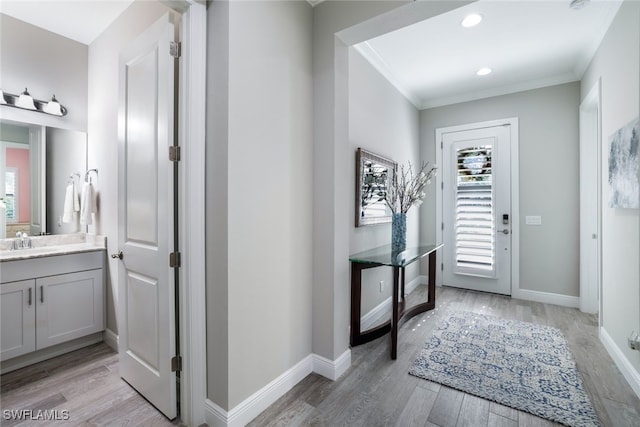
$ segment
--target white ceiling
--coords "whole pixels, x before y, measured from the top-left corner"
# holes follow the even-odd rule
[[[54,0],[0,0],[0,12],[39,27],[87,45],[92,43],[134,0],[70,0],[66,1]]]
[[[579,80],[608,28],[622,2],[613,0],[593,0],[585,7],[579,10],[569,9],[569,0],[480,0],[480,1],[356,45],[357,49],[402,93],[419,109],[449,104]],[[0,0],[0,12],[85,44],[91,44],[134,0]],[[477,27],[464,28],[459,24],[468,13],[481,13],[483,20]],[[475,74],[480,67],[490,67],[494,72],[487,76],[479,77]],[[323,0],[306,0],[313,5]]]
[[[511,0],[507,1],[481,0],[466,6],[361,43],[355,46],[385,77],[419,109],[427,108],[580,80],[622,2],[606,0],[593,0],[581,10],[569,9],[570,0]],[[483,21],[475,27],[465,28],[459,24],[470,12],[483,15]],[[476,70],[488,66],[494,71],[486,76],[476,76]]]

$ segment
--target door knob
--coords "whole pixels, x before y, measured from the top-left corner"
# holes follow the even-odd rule
[[[123,258],[123,253],[124,252],[120,251],[116,254],[111,254],[111,258],[118,259],[122,260]]]
[[[511,232],[510,231],[509,229],[505,229],[500,231],[498,231],[506,235],[507,235]]]

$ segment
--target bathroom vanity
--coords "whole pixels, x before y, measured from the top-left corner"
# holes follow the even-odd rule
[[[9,239],[0,240],[0,357],[2,373],[82,347],[102,340],[102,334],[105,324],[105,300],[104,269],[106,253],[105,239],[80,233],[71,235],[31,237],[31,248],[19,250],[3,249]]]

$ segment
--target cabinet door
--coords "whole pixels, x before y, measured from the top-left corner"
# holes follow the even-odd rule
[[[36,279],[37,308],[36,313],[37,326],[36,331],[36,348],[40,349],[104,330],[104,302],[103,269],[98,269]]]
[[[36,346],[35,319],[35,279],[15,282],[0,284],[0,313],[1,317],[0,328],[0,360],[6,360],[35,350]]]

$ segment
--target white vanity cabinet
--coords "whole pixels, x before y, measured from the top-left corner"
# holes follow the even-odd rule
[[[52,256],[4,262],[0,266],[0,301],[1,313],[0,360],[6,360],[105,330],[105,294],[103,272],[105,252],[101,250],[76,254]]]
[[[0,360],[5,360],[34,351],[36,347],[36,331],[35,326],[36,322],[35,311],[35,280],[27,280],[0,284],[0,314],[1,318],[0,327]]]

